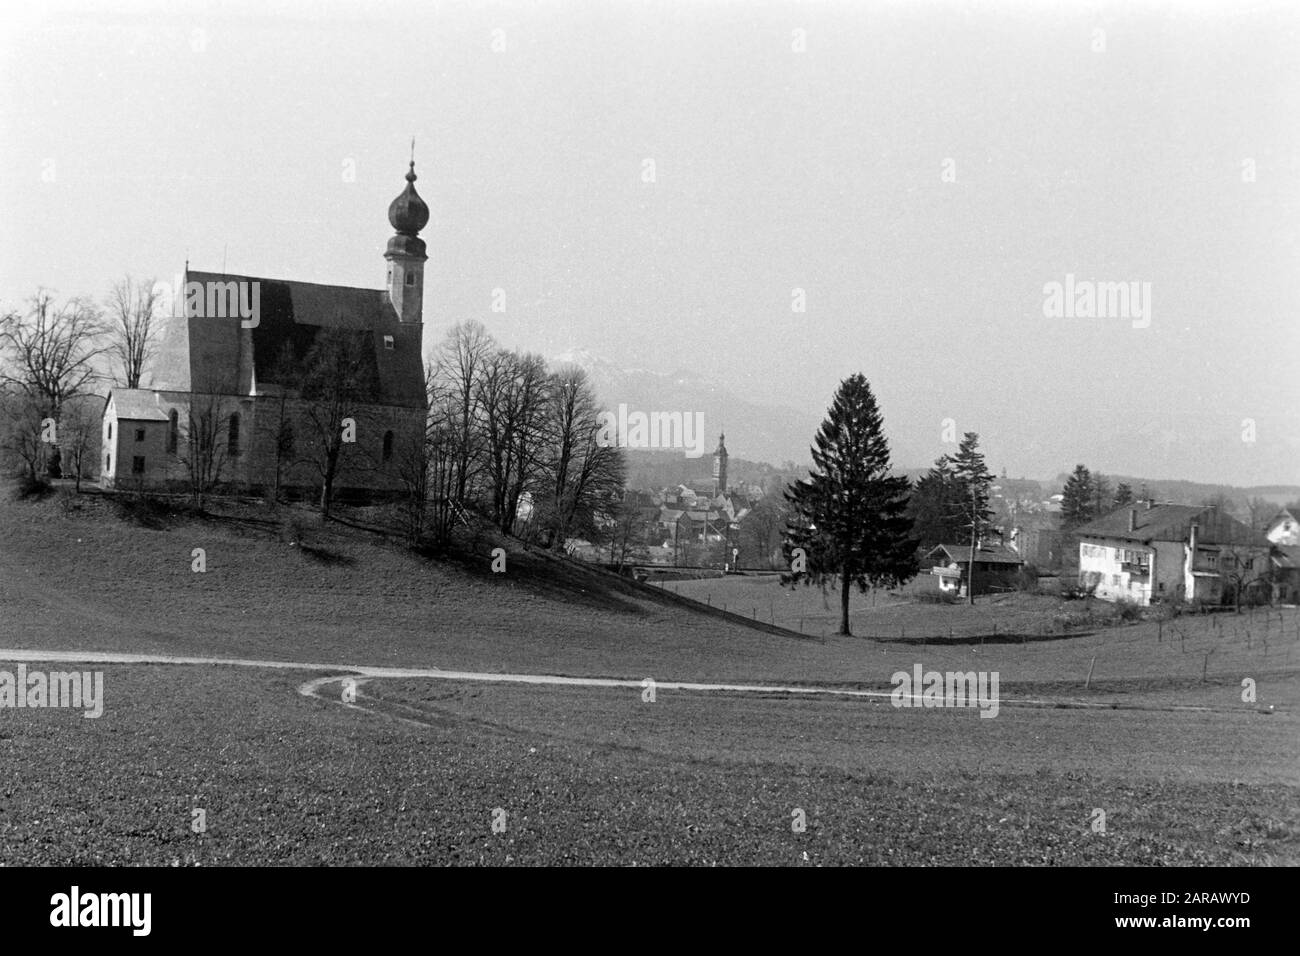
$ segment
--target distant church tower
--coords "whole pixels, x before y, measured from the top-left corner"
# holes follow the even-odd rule
[[[388,291],[399,320],[404,323],[421,323],[424,285],[424,264],[427,259],[425,242],[417,235],[428,222],[430,215],[428,207],[415,190],[414,184],[416,177],[413,158],[406,176],[407,187],[389,206],[388,218],[396,233],[388,242],[384,257],[388,262]]]
[[[725,447],[725,434],[720,434],[718,447],[715,451],[713,461],[713,474],[715,485],[714,491],[715,495],[724,494],[727,490],[727,467],[728,453]]]

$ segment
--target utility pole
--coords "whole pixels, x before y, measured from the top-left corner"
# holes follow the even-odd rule
[[[968,571],[968,603],[971,607],[975,604],[974,585],[974,572],[978,525],[979,523],[977,489],[977,485],[973,480],[971,484],[972,498],[971,531]]]

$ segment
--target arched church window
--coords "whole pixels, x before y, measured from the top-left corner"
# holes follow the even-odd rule
[[[176,453],[178,444],[178,413],[176,409],[172,409],[169,414],[168,419],[169,422],[166,447],[168,453]]]
[[[240,417],[238,413],[233,413],[230,418],[228,429],[228,453],[230,457],[237,457],[240,453]]]
[[[393,447],[394,435],[393,431],[389,430],[384,434],[382,456],[384,461],[390,460],[393,452]]]

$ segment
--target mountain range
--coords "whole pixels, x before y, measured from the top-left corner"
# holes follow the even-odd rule
[[[629,411],[703,413],[706,454],[711,454],[716,447],[719,434],[725,432],[727,449],[732,456],[778,464],[809,461],[809,444],[821,422],[816,414],[741,396],[716,385],[708,377],[695,371],[660,372],[644,368],[626,368],[586,350],[572,349],[547,359],[552,369],[571,364],[586,370],[595,393],[606,408],[616,413],[620,404],[626,404]]]

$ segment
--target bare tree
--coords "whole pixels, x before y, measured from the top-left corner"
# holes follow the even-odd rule
[[[1248,503],[1249,525],[1252,530],[1265,531],[1271,518],[1280,510],[1278,506],[1258,496],[1250,498]]]
[[[58,420],[58,441],[64,453],[63,458],[72,468],[76,491],[79,492],[83,475],[97,463],[99,458],[103,399],[98,396],[86,395],[72,398],[67,401]]]
[[[277,414],[274,424],[273,446],[275,450],[275,463],[273,495],[275,501],[279,502],[283,481],[284,468],[293,461],[296,450],[296,436],[288,407],[291,392],[299,388],[301,374],[292,342],[285,341],[277,358],[272,379],[278,387]]]
[[[12,312],[0,318],[0,383],[6,383],[35,398],[45,416],[56,418],[65,401],[87,391],[96,377],[95,359],[106,350],[100,343],[103,332],[102,318],[95,306],[85,299],[73,298],[60,307],[55,304],[52,294],[42,289],[31,299],[28,313],[24,316]]]
[[[325,328],[319,332],[305,362],[301,393],[306,405],[306,419],[311,431],[308,461],[315,466],[322,480],[320,507],[323,517],[329,517],[333,503],[335,485],[345,444],[355,446],[356,431],[367,426],[365,407],[378,399],[378,379],[373,352],[365,347],[363,336],[345,329]]]
[[[121,369],[119,381],[129,389],[139,388],[143,372],[151,357],[160,295],[153,280],[142,283],[134,280],[128,275],[114,285],[106,302],[108,313],[109,348]]]
[[[496,343],[481,323],[471,320],[452,327],[437,354],[435,361],[435,374],[439,384],[440,395],[448,413],[444,421],[452,442],[453,498],[458,503],[464,503],[480,462],[483,443],[479,417],[479,389],[486,366],[498,350]]]
[[[611,519],[613,523],[609,533],[610,553],[610,562],[620,568],[625,564],[634,547],[644,535],[646,522],[636,501],[630,494],[613,505]]]
[[[489,486],[489,504],[494,523],[504,533],[511,534],[523,491],[531,491],[537,477],[546,437],[546,406],[550,384],[544,361],[536,355],[500,350],[488,359],[476,391],[483,425],[484,458]]]
[[[16,466],[21,462],[21,469],[28,481],[34,484],[39,480],[44,468],[49,445],[45,438],[46,424],[50,421],[40,400],[22,390],[0,384],[0,446],[10,463]]]
[[[625,478],[625,462],[621,448],[600,445],[601,422],[599,406],[583,370],[570,366],[556,371],[549,389],[547,415],[551,449],[546,465],[546,477],[550,493],[546,516],[552,548],[561,548],[575,525],[589,535],[598,521],[612,520]]]
[[[429,476],[429,532],[435,544],[445,546],[450,540],[452,531],[457,520],[464,519],[463,501],[456,496],[457,481],[462,473],[460,453],[463,447],[458,404],[450,403],[444,395],[431,395],[430,411],[425,435],[426,443],[426,459]]]
[[[787,522],[788,516],[783,498],[776,496],[766,496],[757,502],[744,516],[740,521],[741,543],[751,543],[756,559],[765,563],[770,567],[775,567],[775,557],[780,551],[783,530]]]
[[[191,392],[182,432],[178,442],[177,457],[185,469],[187,484],[194,504],[200,509],[204,507],[206,498],[219,483],[230,452],[230,415],[226,412],[223,397],[217,390]]]

